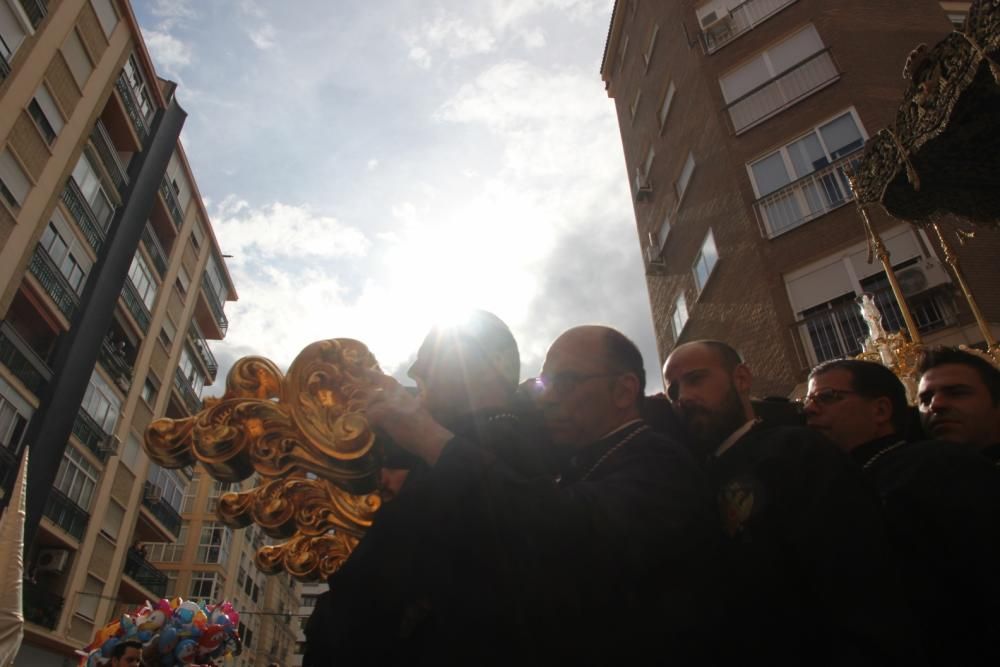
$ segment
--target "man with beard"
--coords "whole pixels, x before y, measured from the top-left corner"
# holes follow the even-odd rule
[[[667,393],[704,462],[718,502],[723,538],[722,584],[727,618],[719,635],[733,665],[742,662],[775,665],[911,665],[923,663],[890,556],[877,501],[850,460],[824,437],[804,427],[772,426],[756,421],[750,401],[752,373],[732,346],[716,341],[700,341],[676,346],[663,366]]]
[[[916,369],[921,375],[918,392],[921,420],[928,436],[977,449],[996,466],[1000,468],[1000,369],[981,354],[952,348],[937,348],[926,351]]]
[[[637,660],[700,666],[715,664],[707,636],[715,639],[717,602],[713,591],[717,540],[710,498],[696,463],[683,447],[654,433],[639,417],[645,379],[642,358],[634,344],[619,332],[606,327],[586,326],[565,331],[549,348],[536,388],[548,435],[565,454],[557,478],[528,475],[445,426],[390,379],[384,380],[385,400],[368,410],[370,419],[426,463],[441,526],[472,524],[486,526],[495,536],[495,588],[504,594],[490,601],[487,617],[505,620],[500,643],[472,645],[452,635],[465,654],[450,657],[465,664],[626,664]],[[483,608],[470,598],[464,612]],[[452,532],[450,542],[458,543],[463,535]]]

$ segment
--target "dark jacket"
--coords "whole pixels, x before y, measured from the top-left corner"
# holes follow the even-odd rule
[[[1000,442],[981,449],[980,453],[990,461],[995,467],[1000,468]]]
[[[817,432],[799,427],[770,427],[758,424],[720,456],[709,461],[710,480],[716,489],[724,534],[724,581],[727,619],[720,633],[731,664],[881,666],[923,664],[880,516],[878,501],[848,457]]]
[[[951,443],[928,441],[908,443],[893,435],[858,446],[851,454],[881,498],[887,529],[904,577],[904,584],[933,665],[1000,665],[1000,579],[996,575],[1000,554],[1000,473],[976,452]]]

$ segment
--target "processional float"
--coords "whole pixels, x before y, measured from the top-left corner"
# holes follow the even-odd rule
[[[223,494],[217,507],[221,520],[236,529],[255,523],[279,543],[261,547],[255,556],[259,568],[268,573],[285,571],[302,581],[324,579],[340,567],[370,524],[381,503],[374,484],[381,453],[363,412],[373,390],[366,373],[379,367],[364,344],[350,339],[331,339],[310,344],[298,355],[284,375],[273,362],[259,356],[240,359],[228,374],[223,397],[206,399],[204,410],[187,419],[157,419],[147,430],[144,447],[154,461],[165,468],[179,468],[199,463],[218,481],[239,482],[258,477],[262,482],[253,489]],[[929,230],[941,245],[944,256],[979,325],[989,354],[1000,362],[1000,350],[965,279],[949,238],[953,218],[984,227],[1000,228],[1000,0],[974,1],[964,30],[954,32],[932,48],[918,47],[910,56],[903,76],[910,82],[892,125],[878,132],[867,144],[862,160],[849,176],[869,244],[869,259],[877,258],[884,268],[905,323],[906,332],[885,332],[875,303],[868,297],[860,306],[870,334],[861,356],[890,366],[913,389],[915,363],[922,347],[922,338],[895,275],[886,246],[868,216],[867,207],[878,204],[890,215]]]

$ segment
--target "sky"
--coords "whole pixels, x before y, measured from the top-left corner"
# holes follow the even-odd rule
[[[133,0],[134,7],[159,75],[178,82],[178,101],[189,114],[181,138],[240,299],[225,308],[230,323],[228,337],[212,346],[220,365],[219,381],[205,395],[220,394],[225,373],[236,358],[252,354],[266,356],[285,368],[310,341],[336,337],[355,337],[368,345],[385,371],[402,378],[431,324],[469,307],[492,310],[509,324],[521,348],[523,379],[537,374],[549,344],[567,327],[590,323],[610,324],[636,341],[644,355],[652,392],[661,388],[646,285],[613,100],[608,98],[598,72],[614,0]]]

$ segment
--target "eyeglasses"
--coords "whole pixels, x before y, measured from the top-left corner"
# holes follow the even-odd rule
[[[806,395],[801,401],[804,406],[813,403],[819,406],[824,407],[835,404],[843,400],[850,395],[856,395],[859,393],[851,390],[833,389],[825,389]]]
[[[622,372],[611,372],[584,374],[573,371],[565,371],[554,374],[543,374],[526,382],[536,395],[548,389],[555,397],[564,397],[582,383],[597,378],[621,376]]]

